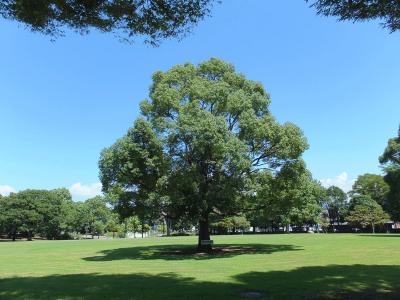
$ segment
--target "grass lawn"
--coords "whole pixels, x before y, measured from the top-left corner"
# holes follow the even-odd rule
[[[195,245],[197,237],[67,241],[0,242],[0,299],[181,299],[376,299],[400,299],[400,235],[308,234],[282,235],[213,236],[216,246],[223,247],[224,251],[209,255],[190,254],[187,250]]]

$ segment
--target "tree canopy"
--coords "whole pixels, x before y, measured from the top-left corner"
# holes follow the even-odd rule
[[[30,30],[48,35],[54,38],[64,35],[67,28],[83,34],[95,29],[101,32],[112,33],[123,40],[132,41],[135,37],[142,36],[145,42],[157,45],[164,39],[169,38],[182,37],[202,19],[210,14],[213,3],[219,3],[219,0],[34,0],[0,0],[0,16],[6,19],[17,21],[27,26]],[[383,26],[393,32],[400,29],[400,4],[398,0],[304,0],[310,3],[320,15],[337,17],[341,21],[345,20],[358,21],[378,20],[382,21]]]
[[[349,194],[353,197],[362,196],[368,196],[379,204],[383,206],[385,205],[386,198],[389,191],[389,186],[385,181],[383,176],[375,174],[368,174],[368,173],[359,176],[353,185],[352,190]]]
[[[62,232],[68,229],[68,216],[71,209],[72,201],[68,190],[64,189],[58,189],[54,190],[27,190],[11,194],[7,197],[3,197],[0,201],[0,223],[3,230],[11,236],[15,240],[17,233],[25,233],[30,240],[36,232],[40,235],[49,239],[59,238]]]
[[[363,226],[361,227],[371,226],[373,234],[375,232],[375,226],[380,224],[384,224],[385,222],[389,221],[389,215],[384,211],[380,205],[374,201],[368,204],[358,205],[357,204],[354,208],[346,218],[350,223]]]
[[[334,222],[340,223],[343,219],[346,213],[347,207],[346,198],[347,200],[347,195],[343,190],[336,186],[330,186],[326,191],[324,202],[324,205],[328,212],[330,220],[333,226]]]
[[[302,167],[301,155],[308,145],[300,129],[292,123],[279,124],[274,118],[269,110],[270,98],[260,83],[246,79],[242,74],[236,73],[232,65],[217,59],[211,59],[196,66],[189,63],[176,66],[165,72],[155,72],[149,98],[141,103],[142,116],[137,119],[127,134],[110,147],[102,151],[99,163],[101,181],[105,193],[118,194],[119,201],[135,210],[147,209],[174,218],[185,217],[198,219],[199,223],[199,250],[201,246],[201,240],[209,240],[209,214],[217,214],[227,216],[233,215],[249,206],[249,201],[255,197],[254,183],[258,176],[293,179],[305,171]]]
[[[341,21],[349,20],[356,22],[361,21],[380,20],[385,28],[387,28],[392,32],[396,31],[400,29],[400,2],[397,0],[306,0],[307,2],[311,2],[313,7],[315,8],[318,14],[326,16],[332,16],[336,17]]]
[[[189,31],[192,26],[196,24],[208,14],[213,0],[94,0],[0,0],[0,14],[3,18],[17,21],[24,24],[33,31],[56,37],[64,34],[66,28],[74,30],[80,33],[86,33],[93,29],[114,34],[122,39],[129,40],[136,36],[144,36],[146,42],[156,45],[163,39],[182,36]]]
[[[400,220],[400,127],[398,133],[398,134],[395,138],[390,138],[386,147],[383,154],[380,156],[379,160],[382,165],[384,170],[386,174],[384,178],[390,188],[389,192],[387,196],[387,202],[386,206],[392,217],[396,220]]]

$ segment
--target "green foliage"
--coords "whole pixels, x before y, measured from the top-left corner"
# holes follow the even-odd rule
[[[0,220],[3,230],[15,240],[17,233],[23,233],[27,235],[28,239],[31,239],[38,230],[42,217],[38,212],[38,197],[41,191],[28,190],[18,193],[13,193],[8,196],[0,199],[0,212],[1,210]]]
[[[355,207],[359,205],[366,206],[372,206],[376,204],[374,203],[378,203],[368,195],[353,195],[349,202],[349,206],[348,207],[349,211],[354,210]]]
[[[385,205],[386,198],[389,191],[389,185],[385,181],[383,176],[375,174],[365,174],[359,176],[353,185],[352,190],[349,194],[353,197],[358,196],[368,196],[370,197],[379,204],[383,206]]]
[[[88,1],[72,0],[66,1],[48,0],[44,1],[20,0],[0,0],[0,16],[7,19],[15,20],[24,24],[31,30],[56,37],[64,34],[64,29],[68,28],[85,34],[91,29],[96,29],[101,32],[110,32],[126,40],[130,40],[134,36],[141,35],[145,36],[145,41],[157,46],[161,39],[181,36],[188,32],[191,27],[196,24],[208,14],[212,0],[180,0],[148,1],[136,0],[130,1],[108,0]]]
[[[329,215],[327,211],[322,211],[318,217],[317,219],[317,223],[324,233],[327,233],[329,229],[330,223]]]
[[[38,205],[38,212],[43,217],[42,221],[39,227],[39,231],[40,235],[45,237],[49,239],[56,239],[60,237],[62,233],[69,230],[70,226],[71,216],[73,208],[73,204],[71,196],[68,190],[64,188],[65,189],[59,189],[48,191],[42,191],[42,194],[47,195],[47,197],[42,197]]]
[[[107,206],[107,202],[105,198],[101,196],[97,196],[80,203],[76,203],[76,212],[74,222],[75,227],[74,229],[75,231],[87,234],[97,235],[97,231],[94,224],[100,229],[100,222],[104,228],[106,224],[111,216],[111,211]]]
[[[383,211],[382,207],[374,201],[368,204],[356,205],[347,217],[347,221],[353,224],[357,225],[361,225],[362,227],[371,226],[373,233],[375,232],[375,226],[380,224],[384,224],[385,222],[389,221],[390,217],[387,213]]]
[[[269,227],[272,223],[284,225],[293,224],[301,225],[305,223],[312,224],[316,223],[321,210],[321,202],[324,196],[324,190],[318,182],[312,179],[311,173],[306,170],[305,165],[302,161],[291,164],[287,164],[275,177],[270,173],[263,172],[256,178],[254,187],[255,191],[253,197],[256,203],[255,210],[251,210],[247,215],[253,226],[264,228]]]
[[[238,216],[226,217],[212,224],[212,227],[215,227],[219,229],[222,229],[222,232],[226,232],[230,231],[234,232],[237,230],[245,231],[249,229],[250,227],[250,223],[246,218],[245,216],[241,215]]]
[[[104,233],[105,229],[105,224],[102,222],[97,220],[95,221],[94,221],[91,228],[91,232],[93,235],[97,235],[98,237]]]
[[[296,167],[301,161],[300,156],[308,146],[300,129],[291,123],[279,124],[272,116],[269,109],[270,98],[260,83],[246,79],[243,75],[236,73],[233,66],[218,59],[211,59],[196,66],[189,63],[176,66],[166,72],[156,72],[153,76],[153,83],[150,89],[150,98],[141,103],[142,117],[138,118],[127,134],[110,147],[102,151],[99,164],[100,176],[104,191],[119,199],[117,206],[126,208],[124,210],[152,212],[157,217],[164,215],[174,218],[185,217],[189,219],[196,218],[200,223],[200,231],[207,237],[209,215],[218,212],[229,216],[249,206],[247,195],[254,193],[253,186],[254,180],[264,172],[273,177],[282,177],[301,174],[305,169]]]
[[[55,239],[60,237],[63,231],[68,229],[68,223],[72,207],[72,201],[68,190],[64,189],[51,190],[53,191],[41,190],[27,190],[17,193],[13,193],[8,197],[1,198],[0,209],[0,218],[3,230],[15,239],[17,233],[25,234],[30,239],[36,233],[49,239]]]
[[[392,218],[396,220],[400,220],[400,127],[399,129],[397,137],[389,139],[387,146],[379,160],[383,167],[386,173],[384,179],[391,189],[387,195],[387,199],[385,207],[392,217]]]
[[[325,196],[323,202],[323,207],[327,210],[331,224],[333,225],[335,221],[338,223],[344,221],[344,218],[348,212],[347,197],[346,193],[338,187],[334,186],[330,186],[326,191]]]
[[[141,228],[141,223],[137,216],[132,216],[127,219],[127,222],[128,230],[134,233],[139,232]]]
[[[359,0],[355,1],[343,0],[306,0],[307,2],[311,2],[313,7],[317,10],[317,13],[326,16],[335,16],[341,21],[347,20],[354,21],[359,21],[380,20],[385,28],[387,28],[392,32],[396,31],[400,29],[400,6],[398,0]]]

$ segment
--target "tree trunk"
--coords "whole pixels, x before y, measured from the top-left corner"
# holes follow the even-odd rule
[[[28,231],[28,241],[32,241],[32,232],[30,231]]]
[[[372,229],[372,233],[375,234],[375,224],[373,223],[371,223]]]
[[[286,233],[290,233],[290,224],[287,224],[286,227]]]
[[[166,220],[166,224],[167,236],[170,236],[171,234],[171,222],[170,218],[167,217],[165,220]]]
[[[202,245],[201,241],[204,240],[210,240],[210,236],[209,225],[208,215],[206,215],[206,216],[199,220],[199,226],[198,245],[197,250],[201,252],[210,252],[212,249],[212,245],[210,244],[206,245]]]

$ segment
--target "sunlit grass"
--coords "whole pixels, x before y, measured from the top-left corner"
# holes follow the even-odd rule
[[[111,240],[0,242],[0,299],[198,299],[245,299],[247,291],[255,291],[261,299],[398,299],[400,295],[400,235],[306,234],[272,235],[213,236],[216,246],[225,251],[207,255],[194,254],[187,250],[196,245],[196,237],[185,237]]]

